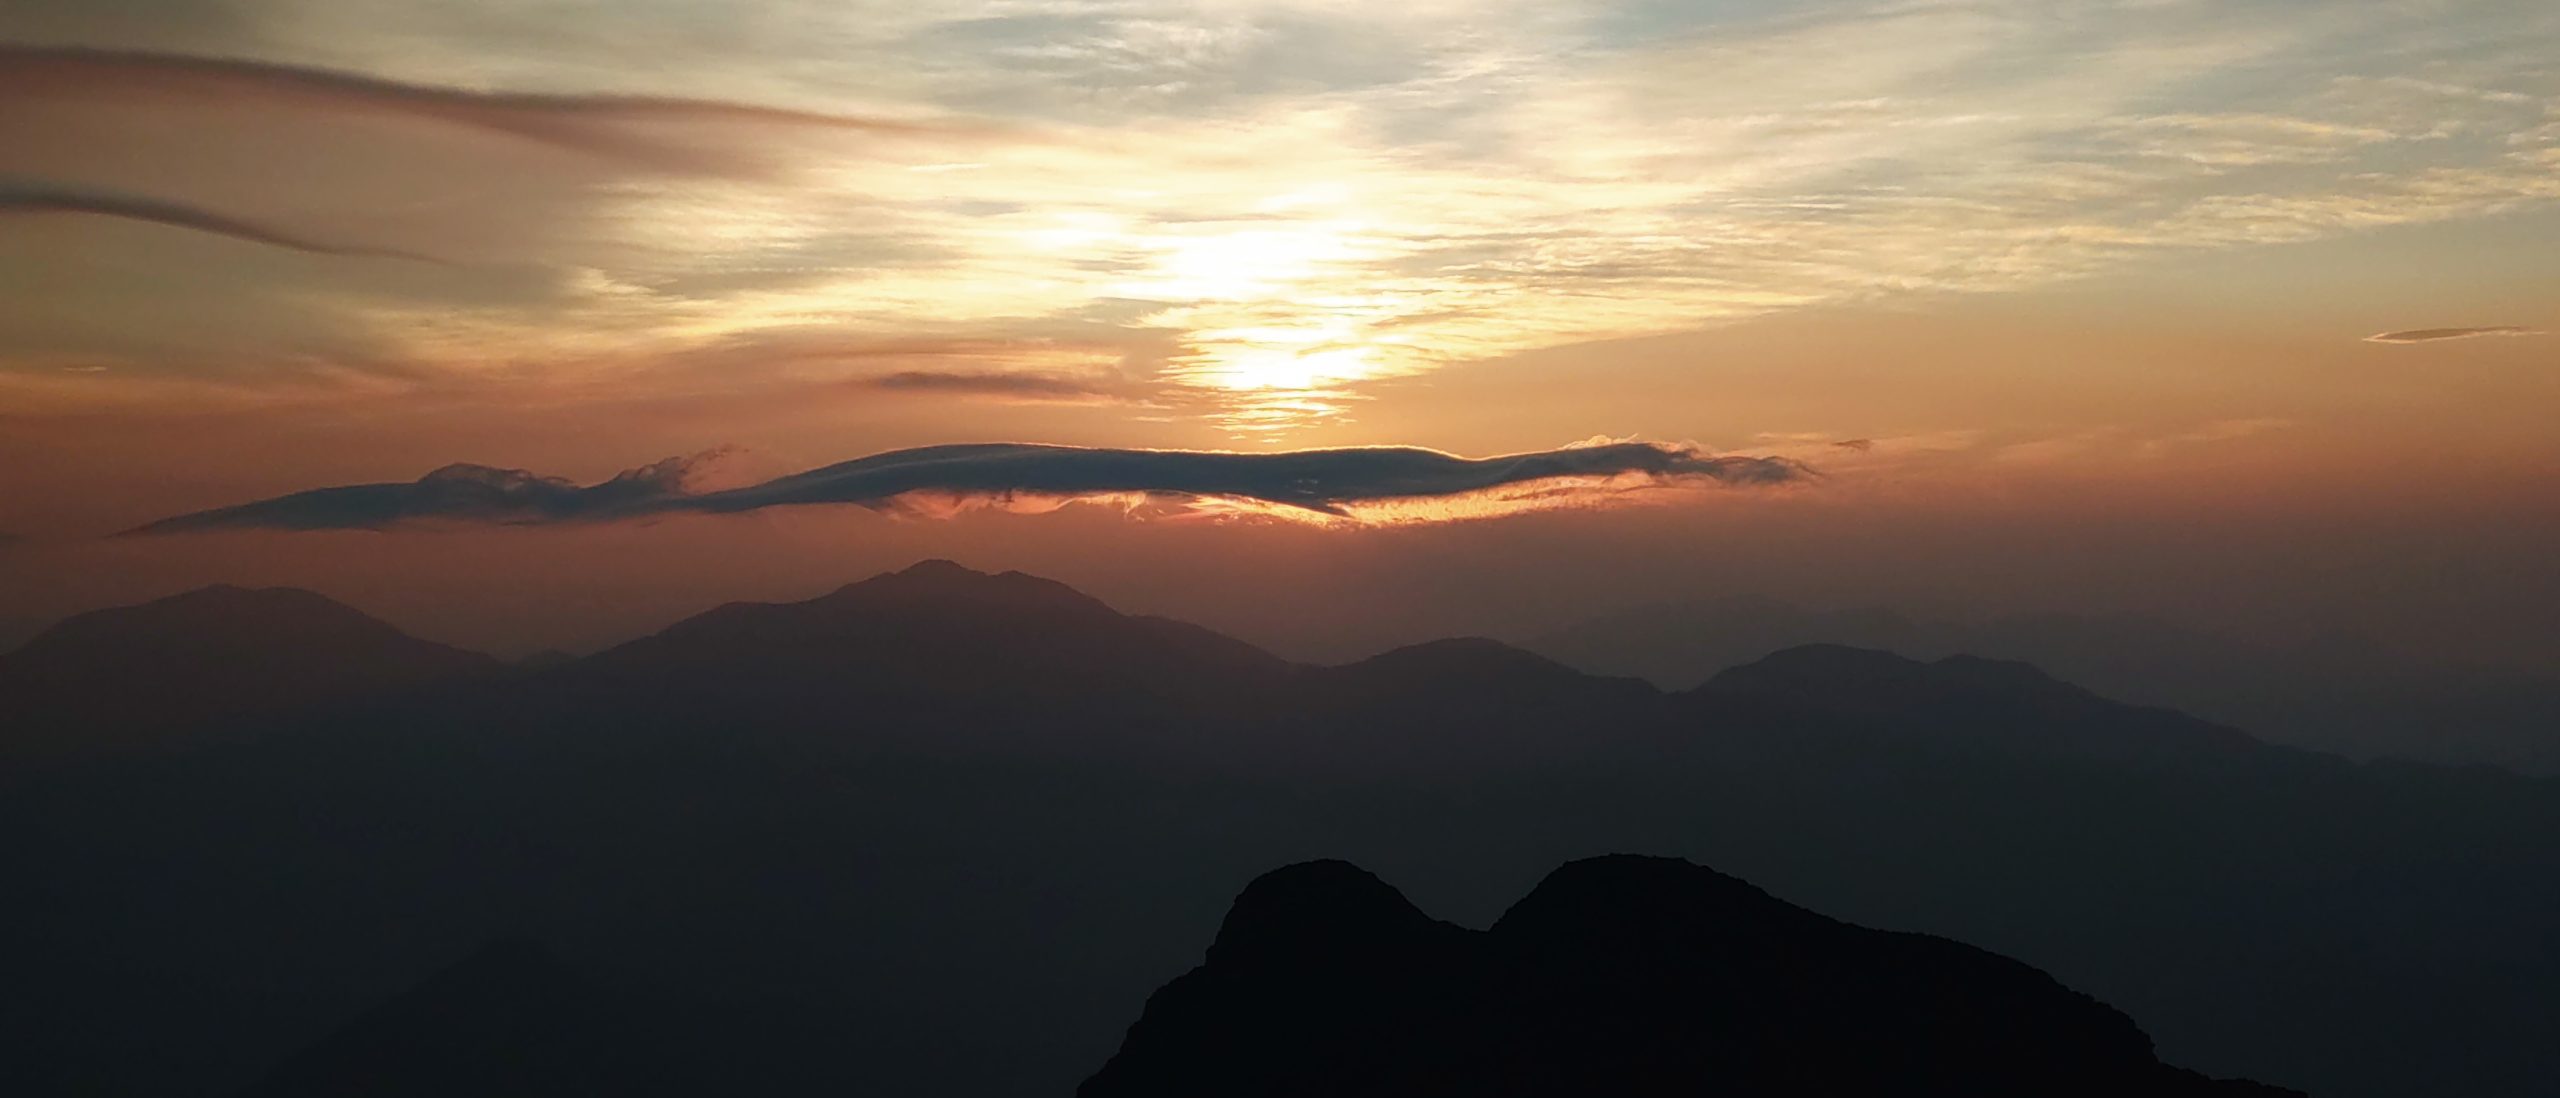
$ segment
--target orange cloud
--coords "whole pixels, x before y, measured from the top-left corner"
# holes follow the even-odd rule
[[[2403,345],[2487,337],[2524,337],[2544,334],[2538,330],[2516,326],[2475,327],[2420,329],[2379,333],[2365,338],[2365,342]]]

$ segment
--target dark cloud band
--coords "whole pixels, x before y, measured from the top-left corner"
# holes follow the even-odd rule
[[[1356,448],[1263,453],[1099,449],[1007,443],[950,445],[888,452],[734,489],[696,493],[685,490],[695,470],[690,459],[670,459],[589,487],[519,471],[468,465],[448,466],[414,482],[327,488],[157,521],[132,533],[251,528],[296,530],[381,528],[409,522],[520,524],[608,520],[677,512],[733,513],[777,506],[847,504],[886,510],[917,493],[984,498],[1146,496],[1235,499],[1335,516],[1360,503],[1453,497],[1549,484],[1617,482],[1772,485],[1805,479],[1809,470],[1787,459],[1711,454],[1685,447],[1627,441],[1472,460],[1420,448]]]
[[[160,96],[206,100],[297,101],[324,108],[395,113],[481,129],[586,152],[700,168],[692,154],[628,132],[620,124],[649,122],[774,124],[852,130],[885,135],[919,135],[950,132],[952,127],[938,123],[853,116],[715,100],[639,95],[517,93],[419,85],[354,73],[256,61],[136,51],[0,46],[0,97],[75,96]]]
[[[0,216],[62,214],[97,216],[184,229],[316,255],[402,259],[421,262],[438,262],[430,257],[396,249],[332,243],[309,238],[243,219],[176,202],[133,195],[39,183],[0,183]]]

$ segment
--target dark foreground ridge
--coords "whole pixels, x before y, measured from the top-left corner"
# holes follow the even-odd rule
[[[2247,1096],[2297,1093],[2249,1082],[2218,1081],[2160,1063],[2149,1039],[2123,1014],[2022,963],[1944,938],[1862,929],[1783,902],[1740,880],[1682,860],[1618,855],[1573,862],[1555,871],[1484,933],[1433,920],[1368,872],[1338,860],[1292,865],[1257,878],[1235,901],[1204,964],[1155,992],[1117,1055],[1078,1090],[1080,1098],[1176,1096],[1512,1096],[1582,1094]]]

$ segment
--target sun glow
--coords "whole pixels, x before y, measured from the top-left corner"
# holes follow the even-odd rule
[[[1334,268],[1343,268],[1375,256],[1378,250],[1361,244],[1365,227],[1355,220],[1306,221],[1278,226],[1257,222],[1195,234],[1187,233],[1158,236],[1146,242],[1157,255],[1145,274],[1121,287],[1128,296],[1178,302],[1270,301]]]

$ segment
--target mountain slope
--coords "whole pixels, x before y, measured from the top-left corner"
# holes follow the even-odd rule
[[[1712,672],[1791,647],[1822,643],[1887,650],[1925,659],[1957,654],[2030,661],[2045,671],[2114,698],[2168,707],[2246,729],[2274,742],[2364,757],[2397,756],[2453,764],[2486,763],[2535,774],[2560,775],[2560,679],[2546,669],[2475,667],[2433,660],[2346,636],[2293,647],[2254,646],[2204,631],[2136,618],[2065,615],[2018,616],[1966,623],[1920,619],[1880,609],[1819,612],[1756,597],[1629,607],[1528,638],[1524,646],[1591,673],[1638,676],[1672,689],[1690,689]]]
[[[1259,877],[1235,901],[1204,964],[1154,994],[1117,1055],[1078,1090],[1080,1098],[1349,1096],[1662,1095],[1987,1095],[2198,1096],[2290,1093],[2246,1083],[2217,1083],[2158,1063],[2148,1040],[2125,1016],[2014,961],[1945,939],[1856,928],[1779,901],[1739,880],[1677,860],[1613,855],[1562,866],[1483,934],[1429,919],[1386,884],[1345,862],[1300,863]]]
[[[768,666],[778,678],[809,674],[879,685],[977,685],[981,677],[998,673],[1070,684],[1131,676],[1183,674],[1222,679],[1280,675],[1291,666],[1284,660],[1197,626],[1125,614],[1060,583],[1015,572],[989,575],[938,559],[861,581],[815,599],[783,604],[730,603],[580,662],[590,670],[637,673],[670,663]],[[1185,684],[1178,680],[1151,683],[1179,690]]]
[[[1013,572],[989,575],[945,561],[928,561],[798,603],[726,605],[553,671],[547,678],[586,705],[606,705],[644,725],[674,722],[761,723],[830,735],[842,743],[894,744],[928,751],[992,746],[1041,751],[1120,747],[1133,740],[1160,741],[1239,702],[1268,695],[1294,677],[1296,666],[1251,646],[1191,624],[1125,614],[1057,582]]]
[[[0,660],[0,721],[11,729],[0,751],[73,751],[130,747],[162,740],[190,728],[271,719],[496,672],[501,665],[491,657],[421,640],[325,596],[297,589],[213,586],[133,606],[96,611],[65,619]]]
[[[2030,664],[1960,655],[1925,663],[1888,652],[1825,644],[1786,649],[1721,672],[1686,697],[1713,706],[1739,703],[1764,713],[1783,712],[1795,722],[1883,732],[1902,744],[1949,750],[2075,757],[2113,762],[2205,766],[2276,762],[2304,755],[2261,743],[2242,732],[2171,711],[2123,704],[2050,677]]]

